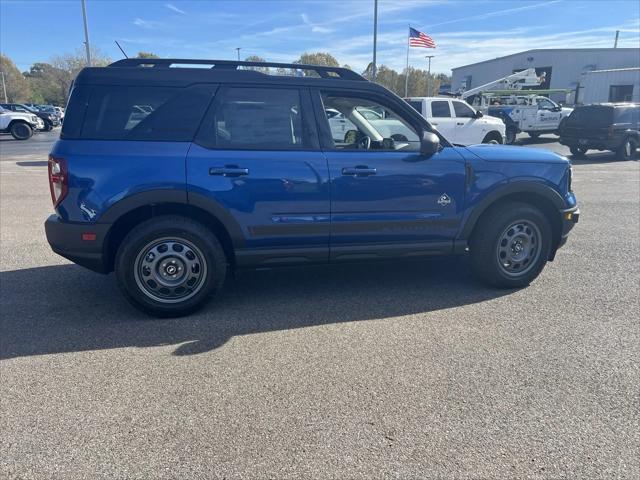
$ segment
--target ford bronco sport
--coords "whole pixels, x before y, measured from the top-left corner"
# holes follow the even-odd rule
[[[580,214],[571,187],[572,170],[568,160],[548,151],[492,145],[454,147],[411,106],[394,94],[348,69],[291,64],[171,59],[124,59],[104,68],[85,68],[74,82],[59,142],[54,145],[49,160],[50,189],[55,212],[45,223],[47,238],[54,252],[102,274],[114,271],[124,296],[135,306],[155,316],[179,316],[196,310],[222,285],[228,269],[423,257],[469,253],[474,273],[489,284],[506,289],[527,286],[563,244]],[[327,112],[342,114],[354,126],[342,138],[333,138]],[[369,111],[384,119],[385,135],[379,133]]]

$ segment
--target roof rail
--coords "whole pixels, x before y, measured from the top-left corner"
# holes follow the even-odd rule
[[[267,67],[314,71],[322,78],[336,78],[348,80],[355,80],[366,81],[366,79],[357,73],[347,68],[312,65],[289,63],[259,62],[249,61],[215,60],[192,59],[138,58],[129,58],[117,61],[109,65],[109,67],[136,67],[169,68],[175,65],[177,66],[184,65],[188,67],[190,65],[211,65],[212,69],[238,70],[239,67]]]

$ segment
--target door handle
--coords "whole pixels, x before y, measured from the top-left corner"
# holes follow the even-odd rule
[[[236,177],[250,174],[248,168],[242,168],[235,165],[226,165],[223,167],[212,167],[208,170],[210,175],[230,177]]]
[[[461,126],[465,125],[464,124],[464,122],[459,122],[457,123],[456,124],[456,125]]]
[[[342,169],[342,176],[367,176],[374,175],[378,172],[376,168],[370,168],[366,166],[355,166],[357,167],[345,168]]]
[[[431,125],[436,126],[438,125],[438,123],[432,122]]]

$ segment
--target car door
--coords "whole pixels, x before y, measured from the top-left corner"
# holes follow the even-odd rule
[[[431,125],[435,127],[450,143],[455,143],[455,120],[453,116],[449,100],[445,99],[440,100],[432,100],[428,107],[430,116],[426,117]]]
[[[187,157],[187,191],[190,203],[215,212],[219,211],[232,225],[228,228],[236,232],[236,263],[241,266],[250,266],[327,261],[330,228],[329,207],[329,191],[327,161],[319,148],[308,90],[292,87],[283,88],[256,86],[220,86]]]
[[[485,135],[483,121],[476,119],[476,112],[465,103],[457,100],[452,100],[452,104],[454,112],[456,125],[455,132],[455,143],[466,145],[470,145],[482,143]]]
[[[314,96],[317,112],[324,112],[327,107],[338,110],[357,127],[357,131],[340,143],[332,140],[326,115],[317,115],[322,147],[329,164],[331,207],[331,236],[330,259],[334,261],[391,256],[430,254],[450,251],[460,222],[464,201],[465,161],[454,147],[446,147],[428,159],[420,154],[420,137],[423,124],[407,111],[410,107],[394,103],[385,96],[373,93],[318,91]],[[382,136],[373,124],[358,112],[366,109],[384,112],[385,126],[388,136]]]
[[[555,103],[545,98],[537,99],[536,124],[536,129],[539,130],[555,129],[559,124],[561,117],[561,111]]]

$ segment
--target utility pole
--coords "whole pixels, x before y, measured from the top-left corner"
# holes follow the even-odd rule
[[[83,17],[84,26],[85,42],[87,66],[92,66],[91,57],[89,39],[88,27],[87,20],[85,0],[81,0]]]
[[[235,48],[237,52],[237,60],[240,61],[240,51],[242,47],[237,47]]]
[[[427,88],[427,96],[432,96],[431,93],[431,59],[436,56],[434,55],[427,55],[429,56],[424,57],[428,59],[428,69]]]
[[[8,103],[8,99],[7,94],[5,81],[4,72],[1,72],[0,70],[0,74],[2,81],[3,90],[4,94],[4,99],[5,103]]]
[[[372,73],[372,81],[375,81],[376,77],[377,69],[376,63],[377,43],[377,27],[378,5],[378,0],[374,0],[374,19],[373,42],[373,50]]]
[[[618,30],[616,30],[614,45],[613,49],[617,48],[619,36],[620,31]]]

